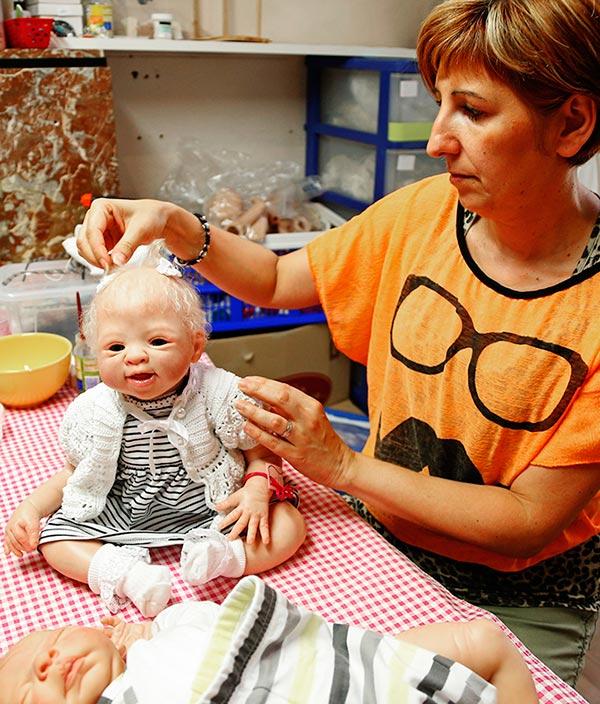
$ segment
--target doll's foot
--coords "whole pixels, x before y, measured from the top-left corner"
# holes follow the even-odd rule
[[[171,596],[171,572],[167,567],[149,564],[143,561],[136,561],[123,579],[120,585],[119,594],[130,599],[144,616],[150,618],[155,616],[165,608]]]
[[[230,541],[222,534],[214,530],[195,529],[188,534],[182,548],[180,563],[183,579],[191,585],[200,586],[219,576],[232,577],[239,577],[244,573],[246,558],[244,544],[241,539]]]

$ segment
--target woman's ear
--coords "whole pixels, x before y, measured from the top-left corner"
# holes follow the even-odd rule
[[[564,158],[569,158],[575,156],[587,141],[594,130],[598,118],[596,102],[589,96],[581,94],[573,94],[565,101],[559,110],[559,114],[561,118],[561,130],[558,138],[557,153]]]
[[[198,361],[202,355],[205,349],[206,343],[206,334],[201,330],[197,330],[193,332],[193,355],[191,361],[193,363]]]

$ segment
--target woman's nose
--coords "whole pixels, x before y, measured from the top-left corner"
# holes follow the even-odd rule
[[[460,150],[460,144],[456,136],[452,131],[448,116],[445,113],[441,107],[433,123],[429,139],[427,145],[427,153],[430,157],[437,158],[441,158],[447,155],[456,155]]]
[[[37,654],[33,662],[34,671],[38,679],[42,681],[46,679],[49,669],[56,660],[58,653],[56,649],[51,648]]]

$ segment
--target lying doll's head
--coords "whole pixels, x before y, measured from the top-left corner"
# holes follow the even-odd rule
[[[190,365],[200,358],[206,343],[206,323],[199,296],[191,285],[181,277],[171,275],[177,271],[162,259],[166,274],[149,264],[119,270],[110,277],[94,298],[84,321],[84,334],[97,355],[99,372],[103,382],[110,387],[125,394],[144,400],[157,398],[176,389],[187,373]]]
[[[124,659],[111,640],[99,629],[76,626],[70,626],[64,628],[40,631],[30,634],[12,646],[0,660],[0,704],[95,704],[108,685],[125,670]]]

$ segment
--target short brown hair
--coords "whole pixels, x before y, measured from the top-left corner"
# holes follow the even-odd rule
[[[422,76],[429,90],[433,92],[438,71],[452,64],[472,64],[483,68],[506,83],[536,110],[541,113],[551,113],[573,94],[585,94],[594,100],[598,112],[593,132],[577,154],[568,160],[573,165],[582,164],[600,149],[600,0],[445,0],[431,12],[422,25],[417,42],[417,55]]]

